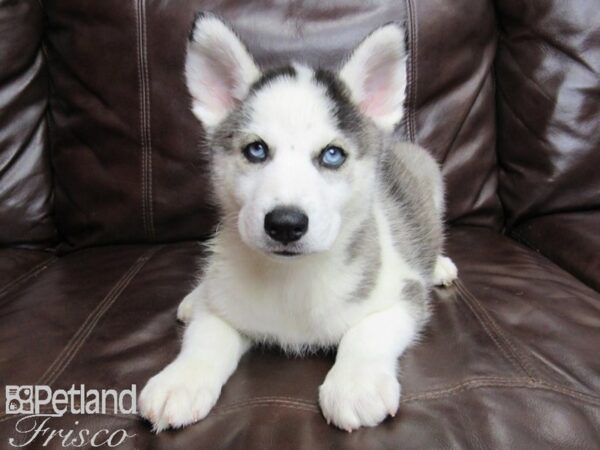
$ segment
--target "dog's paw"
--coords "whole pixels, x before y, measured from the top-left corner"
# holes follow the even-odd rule
[[[177,310],[177,319],[182,322],[186,324],[190,322],[192,317],[193,311],[194,298],[192,294],[188,294],[180,303]]]
[[[218,399],[221,387],[218,383],[211,382],[200,372],[172,364],[150,379],[140,394],[138,402],[140,415],[152,423],[154,432],[158,433],[166,428],[179,428],[198,421],[206,417]]]
[[[445,256],[438,256],[434,270],[434,286],[443,286],[447,287],[453,284],[453,282],[457,279],[458,275],[458,270],[456,266],[451,259]]]
[[[327,422],[349,432],[363,426],[371,427],[380,424],[388,415],[395,416],[399,405],[401,388],[394,371],[387,370],[377,367],[366,367],[342,368],[334,366],[319,389],[319,400],[322,412]]]

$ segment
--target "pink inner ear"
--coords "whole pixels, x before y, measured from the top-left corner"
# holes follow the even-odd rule
[[[359,105],[360,108],[366,115],[378,117],[391,113],[396,106],[395,99],[397,95],[395,81],[395,71],[398,63],[397,59],[392,55],[378,54],[371,57],[366,65],[369,69],[365,76],[363,98]]]
[[[212,70],[206,70],[205,77],[205,87],[210,95],[205,96],[205,102],[210,109],[216,108],[225,111],[229,111],[235,107],[236,100],[234,94],[237,87],[239,75],[239,67],[227,58],[220,59],[214,58],[206,58],[204,67],[210,67]]]
[[[206,97],[206,104],[211,109],[217,108],[221,110],[228,110],[233,109],[235,103],[231,94],[231,90],[224,80],[213,76],[207,77],[206,86],[209,93]]]

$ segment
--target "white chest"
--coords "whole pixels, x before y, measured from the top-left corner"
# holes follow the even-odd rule
[[[313,257],[294,262],[273,264],[256,257],[252,252],[230,249],[216,253],[206,277],[207,282],[204,300],[209,308],[237,329],[256,340],[276,343],[290,350],[301,350],[308,347],[337,345],[347,330],[369,314],[383,309],[401,300],[401,292],[406,278],[419,278],[395,250],[388,227],[381,225],[385,220],[380,220],[379,232],[381,253],[381,263],[373,289],[363,298],[352,299],[352,294],[360,287],[366,268],[359,262],[349,266],[342,251],[336,256]]]
[[[291,350],[312,346],[328,346],[337,344],[344,333],[363,316],[376,307],[375,303],[367,301],[347,302],[348,293],[356,286],[358,275],[351,270],[342,270],[334,265],[325,265],[319,269],[318,264],[312,267],[305,267],[286,270],[269,271],[262,267],[250,266],[250,270],[238,270],[235,274],[223,272],[217,275],[213,272],[207,298],[210,308],[238,329],[256,340],[276,343]]]

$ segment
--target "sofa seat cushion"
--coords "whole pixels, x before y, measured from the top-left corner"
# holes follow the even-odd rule
[[[511,235],[520,241],[554,261],[559,265],[596,290],[600,292],[600,210],[554,214],[543,216],[526,221],[510,231]]]
[[[351,434],[327,426],[318,409],[317,390],[333,361],[333,354],[320,354],[301,359],[289,358],[275,350],[258,348],[249,352],[224,388],[218,404],[204,421],[179,431],[166,431],[155,437],[148,424],[132,414],[73,415],[51,418],[47,425],[54,429],[123,430],[132,436],[117,448],[212,449],[285,448],[327,449],[450,448],[534,448],[591,447],[600,440],[600,368],[595,349],[600,348],[600,295],[542,256],[508,238],[483,228],[461,227],[449,232],[448,251],[459,267],[460,279],[454,287],[434,291],[435,313],[421,341],[401,359],[402,402],[398,415],[374,429],[362,429]],[[83,250],[55,260],[30,283],[17,286],[0,305],[0,378],[6,384],[47,384],[57,389],[83,384],[88,388],[128,388],[135,383],[138,393],[146,381],[177,354],[182,328],[175,320],[176,306],[193,284],[195,268],[203,250],[196,242],[169,245],[108,247]],[[19,416],[0,415],[0,435],[23,441],[27,438],[14,430]],[[46,448],[61,448],[58,438]]]
[[[56,257],[50,253],[22,248],[0,248],[0,303],[9,297],[9,293],[20,285],[29,282],[33,279],[51,263]]]

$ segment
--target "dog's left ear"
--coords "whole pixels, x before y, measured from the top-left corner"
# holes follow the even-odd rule
[[[366,38],[353,52],[340,71],[339,75],[349,88],[352,99],[363,113],[372,119],[378,126],[387,131],[392,131],[403,117],[406,91],[407,77],[406,67],[407,63],[407,54],[405,46],[405,33],[403,28],[396,24],[388,24],[376,30]]]
[[[208,129],[213,128],[220,123],[235,106],[245,98],[251,85],[260,75],[260,71],[248,51],[233,31],[215,16],[209,13],[202,13],[196,16],[188,45],[185,66],[185,73],[187,86],[192,98],[192,111],[203,123]]]

